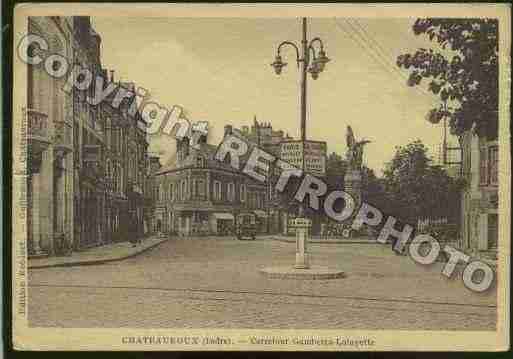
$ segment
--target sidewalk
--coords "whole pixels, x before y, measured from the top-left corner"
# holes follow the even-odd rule
[[[162,237],[155,236],[143,239],[135,248],[130,242],[123,242],[105,245],[88,249],[80,252],[73,252],[71,256],[56,256],[41,258],[28,259],[28,268],[31,269],[37,268],[58,267],[85,265],[100,264],[124,259],[135,256],[151,248],[152,248],[169,239],[169,237]]]
[[[383,245],[382,243],[378,242],[374,239],[367,237],[357,237],[355,238],[342,239],[326,238],[328,239],[311,238],[307,243],[318,244],[379,244]],[[269,235],[265,236],[257,236],[260,238],[271,240],[275,240],[288,243],[295,243],[296,240],[295,237],[279,235]],[[471,257],[473,260],[478,259],[483,262],[487,264],[493,268],[497,268],[498,261],[496,259],[492,259],[484,257]],[[445,263],[448,261],[442,257],[439,257],[436,261]],[[465,265],[461,261],[456,263],[459,266]],[[390,242],[385,245],[391,246]]]

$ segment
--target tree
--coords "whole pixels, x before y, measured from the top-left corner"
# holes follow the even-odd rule
[[[387,193],[385,189],[385,182],[382,178],[378,178],[375,174],[373,170],[365,166],[362,166],[362,197],[365,202],[374,206],[375,207],[385,211],[387,211],[390,202]]]
[[[413,54],[403,54],[397,57],[397,66],[411,70],[408,82],[409,87],[419,85],[423,79],[429,79],[429,90],[440,97],[441,101],[439,106],[430,110],[426,117],[431,123],[438,123],[443,117],[447,116],[452,133],[458,135],[474,126],[478,132],[492,138],[497,137],[498,104],[498,19],[450,19],[427,18],[416,20],[413,26],[414,35],[424,34],[437,43],[444,53],[429,49],[420,48]],[[453,55],[447,55],[449,47]],[[452,106],[445,106],[449,100]]]
[[[341,156],[334,152],[333,152],[327,157],[326,164],[326,181],[328,188],[333,189],[343,189],[344,183],[344,177],[347,167],[347,161]]]
[[[431,165],[431,160],[428,156],[427,149],[421,141],[417,140],[403,147],[397,147],[395,156],[384,172],[385,189],[387,193],[387,197],[384,211],[404,221],[415,224],[417,219],[427,217],[450,217],[455,215],[456,207],[452,208],[457,202],[454,197],[458,195],[453,179],[449,177],[444,169],[438,166]]]

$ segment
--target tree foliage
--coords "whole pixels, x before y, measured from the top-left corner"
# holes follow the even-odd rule
[[[397,147],[395,156],[384,172],[384,183],[388,202],[387,209],[389,213],[405,221],[415,223],[417,219],[427,217],[450,217],[456,215],[456,208],[451,207],[459,202],[455,198],[458,194],[454,181],[442,167],[431,165],[431,160],[428,156],[427,148],[418,140],[402,147]]]
[[[476,125],[476,130],[492,138],[497,136],[498,102],[498,21],[494,19],[452,19],[427,18],[416,20],[413,26],[414,35],[427,35],[431,41],[435,42],[442,51],[420,48],[413,54],[403,54],[397,57],[397,66],[410,70],[408,85],[413,86],[419,85],[424,78],[429,82],[428,86],[430,91],[439,96],[441,101],[439,106],[430,110],[426,117],[431,123],[438,123],[443,117],[447,116],[452,133],[458,135]],[[452,106],[443,106],[449,100]]]
[[[341,156],[334,152],[328,155],[326,162],[326,181],[328,188],[333,189],[343,189],[344,183],[344,176],[348,166],[347,161]]]

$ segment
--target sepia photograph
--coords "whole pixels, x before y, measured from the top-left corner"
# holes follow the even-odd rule
[[[509,350],[510,160],[510,7],[498,5],[405,4],[401,5],[184,5],[98,4],[94,5],[24,4],[15,8],[13,107],[13,232],[12,236],[14,348],[25,350],[471,350],[494,351]]]

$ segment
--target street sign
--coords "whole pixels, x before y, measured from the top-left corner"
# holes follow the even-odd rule
[[[306,173],[316,176],[324,176],[326,172],[326,156],[327,149],[326,142],[322,141],[285,141],[280,143],[280,159],[300,169],[304,169]],[[303,165],[303,160],[304,162],[304,168]]]

